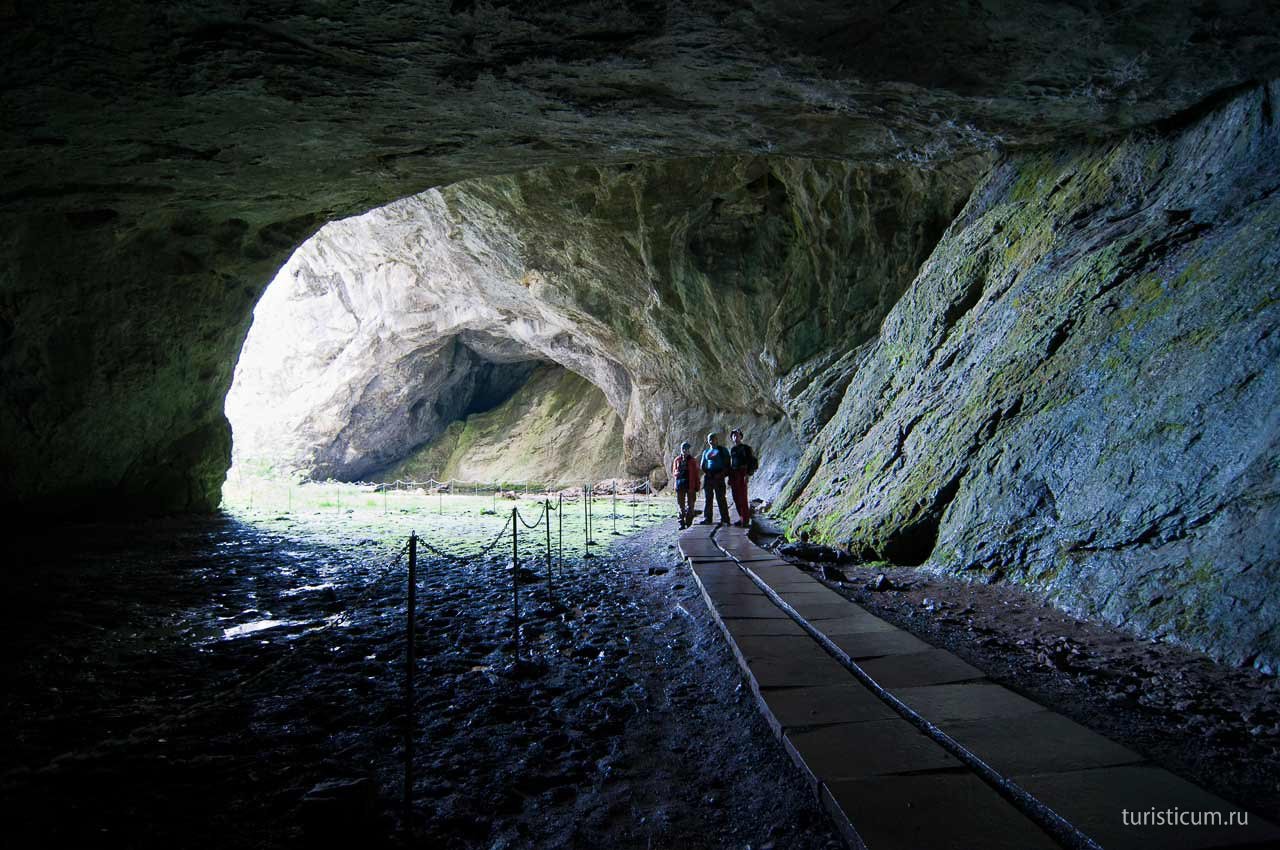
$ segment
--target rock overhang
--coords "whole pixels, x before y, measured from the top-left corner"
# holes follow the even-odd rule
[[[432,186],[541,166],[604,165],[715,153],[784,155],[930,168],[958,157],[1112,134],[1176,114],[1227,88],[1277,74],[1277,22],[1266,3],[1206,4],[1025,3],[1008,6],[785,4],[586,4],[535,5],[428,3],[371,8],[241,7],[212,0],[164,8],[139,2],[12,4],[4,9],[4,140],[4,342],[0,357],[6,505],[204,509],[217,503],[217,470],[230,460],[221,406],[256,297],[291,251],[327,221],[358,213]]]

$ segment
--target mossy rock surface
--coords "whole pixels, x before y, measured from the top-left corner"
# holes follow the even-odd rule
[[[379,475],[377,480],[428,480],[496,483],[523,482],[559,487],[622,477],[623,424],[598,389],[581,377],[557,366],[540,366],[516,393],[497,408],[453,423],[438,439],[420,449],[412,457]]]
[[[1271,115],[1274,86],[1248,94],[1182,129],[1050,154],[1011,156],[991,172],[888,317],[851,377],[839,409],[808,450],[782,500],[797,525],[811,526],[824,541],[851,542],[891,560],[977,576],[1007,576],[1037,588],[1068,609],[1271,670],[1280,664],[1280,474],[1280,193],[1280,132]]]

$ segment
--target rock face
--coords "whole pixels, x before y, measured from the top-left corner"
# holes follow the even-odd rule
[[[682,439],[700,445],[707,431],[742,426],[765,462],[756,489],[768,494],[789,475],[799,452],[794,420],[801,435],[816,433],[848,375],[848,353],[872,335],[967,196],[982,159],[926,171],[759,157],[726,157],[603,168],[550,169],[469,181],[420,194],[359,217],[328,225],[294,254],[258,308],[226,408],[236,430],[237,462],[301,471],[313,477],[363,478],[434,438],[470,404],[478,365],[534,359],[559,364],[591,381],[625,423],[625,472],[664,483],[666,460]],[[565,470],[575,481],[588,472]]]
[[[382,481],[422,481],[426,479],[547,484],[558,488],[622,476],[623,423],[598,389],[576,374],[560,367],[540,366],[510,398],[495,408],[452,423],[436,440],[414,453],[409,459],[375,477]]]
[[[1280,474],[1280,132],[1272,106],[1280,88],[1272,83],[1183,128],[1137,134],[1114,144],[1010,157],[988,175],[858,361],[838,411],[806,454],[785,495],[796,525],[813,525],[825,540],[850,541],[867,556],[990,577],[1006,575],[1031,585],[1062,607],[1273,670],[1280,664]]]
[[[845,160],[861,166],[939,163],[1001,147],[1043,146],[1121,131],[1175,114],[1226,88],[1280,73],[1280,20],[1269,3],[1084,2],[849,4],[828,2],[533,4],[451,2],[249,5],[210,0],[165,6],[124,0],[110,3],[0,3],[4,185],[0,209],[0,504],[31,512],[200,510],[215,507],[230,447],[222,406],[255,300],[291,251],[324,223],[463,179],[533,168],[728,154],[763,154]]]

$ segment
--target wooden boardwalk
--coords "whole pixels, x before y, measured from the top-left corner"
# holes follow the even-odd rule
[[[988,679],[981,670],[887,622],[751,542],[743,529],[699,524],[681,533],[679,543],[710,609],[729,642],[764,715],[852,846],[879,850],[1033,850],[1053,847],[1158,850],[1280,847],[1280,828],[1249,814],[1247,826],[1138,825],[1141,818],[1216,812],[1228,819],[1237,807],[1150,763],[1140,755]]]

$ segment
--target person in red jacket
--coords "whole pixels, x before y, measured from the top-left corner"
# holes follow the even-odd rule
[[[697,458],[692,456],[690,442],[683,442],[671,465],[672,478],[674,483],[680,519],[680,528],[686,528],[692,525],[695,509],[696,495],[700,488],[700,472]]]
[[[748,478],[758,470],[758,460],[752,448],[743,442],[743,432],[736,428],[729,433],[732,444],[730,451],[730,460],[729,483],[739,520],[733,525],[743,527],[749,527],[752,514],[748,492]]]

